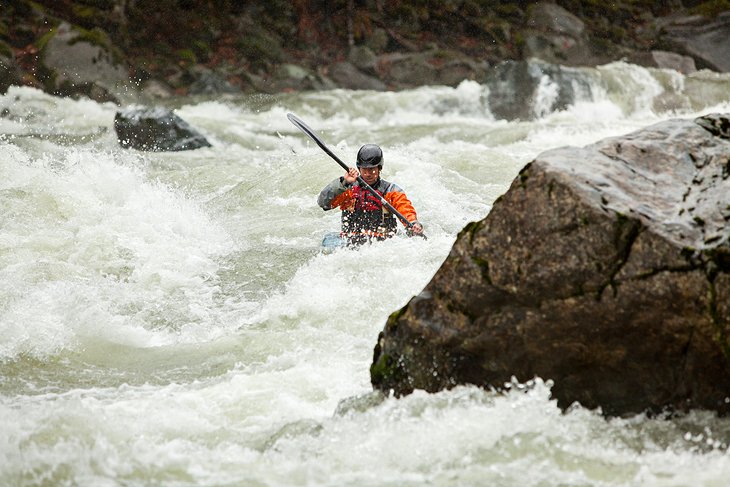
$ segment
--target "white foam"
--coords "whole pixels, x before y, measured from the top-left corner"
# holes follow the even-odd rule
[[[701,415],[667,421],[640,417],[606,421],[597,413],[577,406],[562,414],[541,380],[503,395],[466,386],[435,394],[422,393],[333,414],[342,399],[368,393],[373,346],[388,317],[424,288],[449,252],[456,235],[468,221],[482,218],[523,166],[543,150],[561,145],[582,145],[676,115],[648,109],[656,89],[649,76],[665,90],[682,83],[641,68],[618,65],[591,71],[612,81],[561,112],[545,112],[538,121],[498,122],[487,112],[485,88],[476,83],[384,93],[337,90],[279,97],[260,110],[246,97],[183,106],[179,113],[217,140],[212,148],[185,153],[141,153],[121,150],[110,135],[90,146],[33,137],[4,137],[0,142],[0,355],[0,477],[30,484],[111,485],[547,485],[654,486],[691,484],[722,485],[729,474],[727,420]],[[342,170],[285,118],[290,111],[301,115],[345,161],[351,161],[364,141],[381,143],[386,153],[384,177],[402,186],[415,205],[429,240],[401,237],[359,249],[319,254],[320,237],[339,226],[339,212],[324,212],[315,205],[318,191]],[[110,122],[115,107],[53,98],[22,88],[11,129],[28,135],[53,124],[63,131],[84,118],[87,128]],[[685,92],[701,86],[724,86],[725,77],[685,77]],[[710,109],[728,112],[730,100],[719,100]],[[649,86],[634,100],[634,88],[645,81]]]

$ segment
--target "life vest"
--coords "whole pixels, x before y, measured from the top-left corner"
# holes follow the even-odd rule
[[[342,208],[342,230],[341,235],[347,238],[352,243],[361,243],[373,239],[382,240],[394,236],[397,231],[397,224],[395,216],[382,204],[381,200],[365,188],[356,185],[351,188],[352,198],[348,206]],[[377,189],[373,188],[381,197],[385,196],[383,192]]]
[[[318,199],[318,203],[325,211],[339,207],[342,211],[342,230],[341,235],[347,239],[350,244],[357,244],[364,243],[372,239],[381,240],[391,237],[397,233],[397,218],[382,204],[381,200],[356,182],[351,185],[344,185],[343,177],[335,180],[322,190]],[[403,190],[396,184],[380,179],[371,187],[410,222],[417,221],[416,212]]]

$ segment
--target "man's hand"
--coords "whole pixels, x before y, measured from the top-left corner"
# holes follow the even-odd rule
[[[420,223],[416,221],[408,229],[409,234],[412,235],[416,234],[420,235],[423,234],[423,227]]]
[[[357,169],[353,167],[351,167],[345,175],[344,178],[345,183],[349,184],[353,184],[357,179],[359,175],[359,173]]]

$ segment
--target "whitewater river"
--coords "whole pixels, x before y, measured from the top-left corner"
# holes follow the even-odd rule
[[[586,71],[595,83],[577,104],[561,112],[544,109],[556,91],[544,82],[534,107],[536,121],[508,122],[491,116],[485,87],[476,83],[384,93],[344,91],[179,101],[170,107],[210,139],[213,147],[180,153],[144,153],[119,148],[113,128],[116,105],[55,98],[29,88],[12,88],[0,104],[0,486],[727,486],[730,481],[730,421],[701,411],[673,419],[634,417],[611,419],[577,405],[563,413],[550,398],[550,384],[538,378],[503,395],[467,386],[436,394],[417,392],[403,399],[383,398],[372,392],[368,374],[374,345],[387,317],[423,288],[446,257],[458,233],[467,222],[482,219],[524,165],[545,149],[566,145],[585,145],[605,137],[626,133],[661,120],[730,111],[730,75],[699,73],[689,77],[617,63]],[[342,159],[352,161],[361,143],[377,142],[385,151],[384,177],[401,185],[413,201],[429,239],[397,238],[356,251],[319,252],[322,235],[339,227],[339,213],[322,211],[315,203],[320,189],[342,170],[288,121],[285,113],[294,112],[318,132]]]

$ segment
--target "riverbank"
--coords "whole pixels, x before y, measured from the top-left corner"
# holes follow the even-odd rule
[[[116,101],[141,94],[150,98],[167,98],[182,95],[216,95],[224,93],[272,93],[336,88],[396,90],[425,85],[456,85],[465,79],[484,81],[493,67],[506,60],[523,60],[536,57],[550,63],[572,66],[593,66],[622,59],[645,66],[675,69],[686,74],[697,69],[730,72],[730,49],[726,49],[730,26],[730,4],[728,0],[668,2],[661,5],[651,1],[603,2],[568,0],[556,2],[485,2],[467,0],[412,2],[383,0],[316,2],[206,2],[194,0],[163,0],[155,3],[118,0],[111,2],[18,0],[11,4],[0,2],[3,12],[0,22],[0,93],[12,85],[28,85],[62,96],[85,96],[100,101]]]

